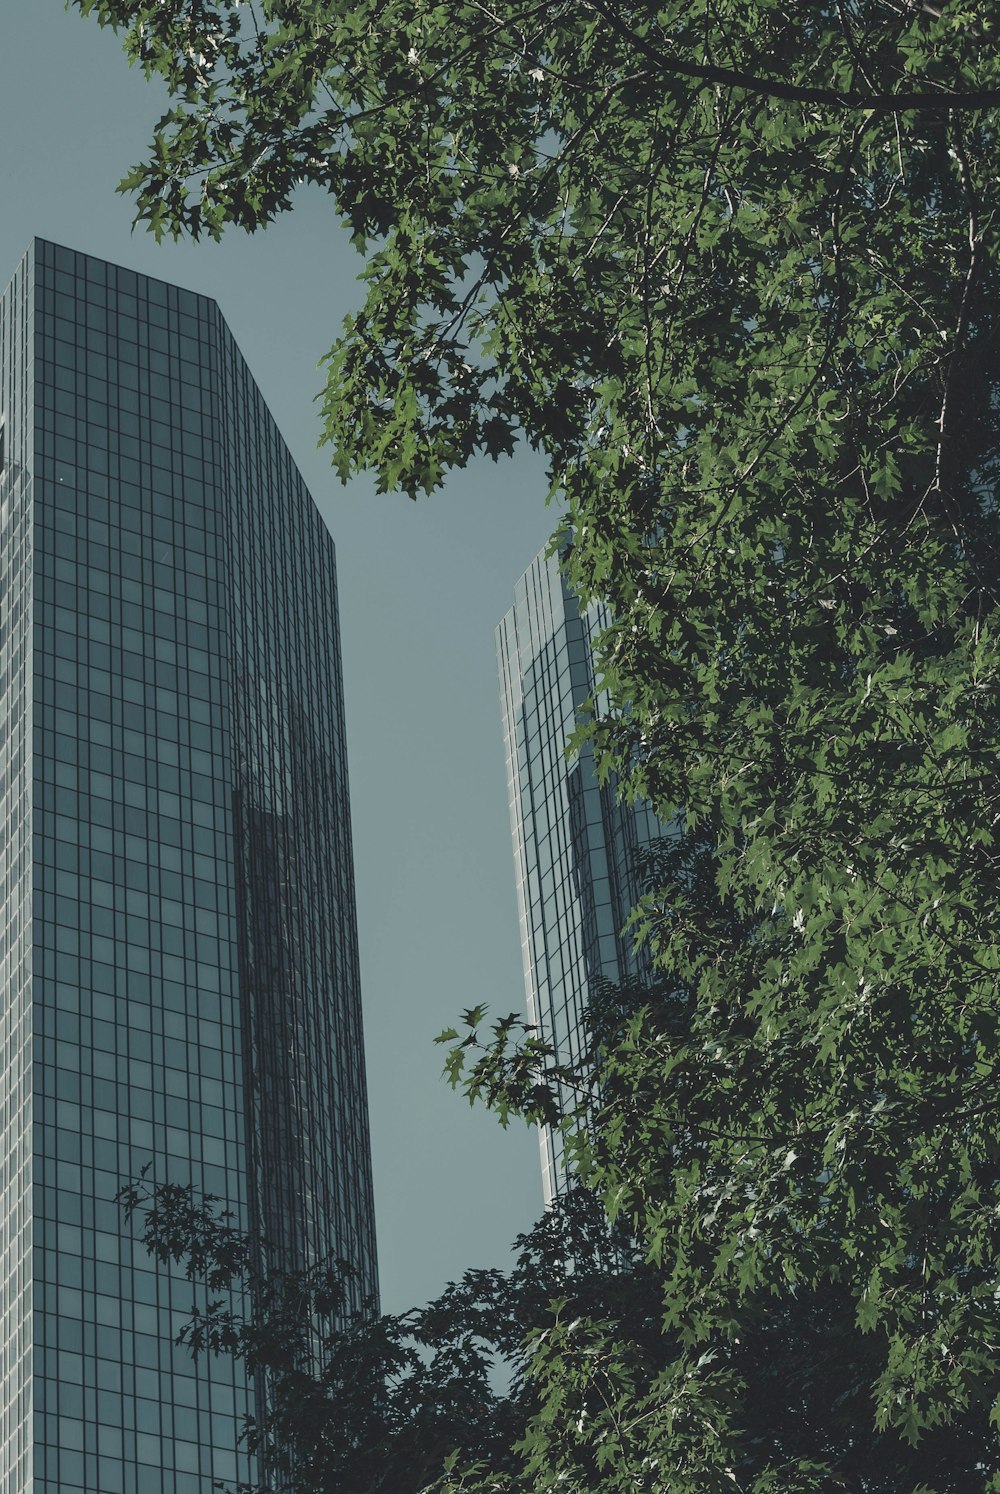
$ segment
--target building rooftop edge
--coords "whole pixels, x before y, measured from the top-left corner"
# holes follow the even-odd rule
[[[135,275],[137,279],[159,284],[192,296],[216,308],[222,318],[226,320],[216,298],[200,291],[194,290],[173,280],[134,269],[133,267],[77,247],[71,244],[65,244],[41,235],[33,235],[26,248],[25,255],[37,246],[42,245],[69,253],[79,254],[84,258]]]

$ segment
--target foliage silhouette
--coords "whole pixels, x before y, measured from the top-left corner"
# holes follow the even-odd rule
[[[505,454],[522,438],[544,453],[564,516],[556,545],[580,598],[604,597],[615,620],[598,647],[608,708],[585,725],[603,768],[651,801],[676,843],[635,918],[670,1001],[641,1005],[577,1080],[585,1112],[561,1114],[572,1076],[545,1077],[552,1056],[510,1022],[484,1054],[462,1047],[449,1060],[453,1078],[500,1110],[568,1125],[583,1178],[640,1244],[658,1279],[674,1357],[660,1370],[597,1327],[552,1327],[533,1386],[543,1396],[526,1474],[483,1473],[480,1487],[654,1487],[682,1490],[865,1487],[860,1450],[885,1437],[880,1489],[1000,1488],[993,1424],[1000,1378],[998,1162],[998,553],[998,16],[976,0],[690,0],[421,4],[406,0],[268,0],[257,8],[199,0],[76,0],[79,9],[121,29],[129,56],[172,93],[148,158],[126,178],[141,220],[160,236],[259,228],[287,209],[300,182],[327,190],[365,257],[365,300],[331,350],[322,419],[339,473],[373,468],[382,488],[428,493],[476,453]],[[817,1426],[793,1467],[773,1431],[806,1391],[796,1376],[774,1382],[769,1406],[738,1361],[762,1321],[797,1319],[813,1303],[816,1331],[857,1357],[837,1382],[850,1436]],[[565,1421],[590,1383],[584,1365],[604,1364],[606,1411]],[[656,1469],[625,1451],[624,1428],[639,1428]]]

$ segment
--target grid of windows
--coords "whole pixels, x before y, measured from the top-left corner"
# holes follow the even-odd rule
[[[578,1063],[585,1047],[584,1021],[589,989],[598,978],[615,982],[648,974],[644,961],[621,931],[638,896],[634,871],[636,852],[663,833],[649,806],[618,804],[615,782],[599,784],[592,751],[588,745],[570,765],[565,749],[583,703],[596,692],[591,639],[607,624],[606,611],[596,606],[583,614],[560,576],[555,559],[535,558],[515,589],[514,604],[497,628],[496,639],[525,986],[529,1017],[563,1062]],[[565,1186],[560,1138],[540,1130],[544,1196],[549,1203]]]
[[[171,1342],[191,1293],[181,1277],[153,1271],[144,1252],[124,1236],[114,1196],[122,1181],[152,1159],[156,1176],[195,1183],[224,1200],[238,1221],[271,1228],[285,1264],[335,1253],[356,1261],[365,1293],[376,1284],[332,544],[213,301],[38,240],[23,272],[34,315],[34,369],[10,411],[34,410],[33,543],[17,593],[35,607],[28,666],[33,672],[33,868],[34,1338],[35,1483],[36,1493],[193,1494],[217,1478],[233,1482],[251,1472],[235,1437],[248,1392],[241,1373],[225,1361],[195,1363]],[[261,978],[261,950],[280,952],[278,976]]]
[[[0,825],[0,960],[4,1001],[0,1012],[0,1489],[29,1490],[32,1476],[31,1211],[31,647],[32,448],[30,391],[33,337],[32,265],[30,256],[22,262],[0,304],[0,423],[3,427],[4,459],[0,479]]]

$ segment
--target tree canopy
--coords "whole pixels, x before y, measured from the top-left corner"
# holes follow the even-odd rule
[[[323,431],[341,475],[374,468],[383,488],[428,493],[477,451],[501,456],[521,437],[545,453],[564,519],[556,542],[580,596],[606,598],[615,621],[600,646],[610,710],[587,726],[601,761],[673,826],[634,924],[656,961],[662,995],[624,1010],[594,1046],[600,1097],[570,1117],[581,1175],[633,1232],[657,1272],[672,1359],[655,1374],[616,1359],[596,1322],[575,1331],[595,1364],[615,1365],[617,1394],[658,1437],[650,1489],[999,1488],[1000,1306],[997,924],[999,611],[997,594],[998,22],[995,6],[964,0],[739,0],[432,3],[409,0],[267,0],[250,7],[196,0],[74,0],[81,10],[121,29],[128,54],[172,93],[147,159],[126,178],[141,220],[160,236],[260,228],[290,206],[299,183],[329,191],[365,257],[365,299],[329,354]],[[838,1384],[824,1429],[803,1412],[802,1455],[776,1451],[763,1424],[796,1401],[797,1381],[777,1383],[764,1403],[747,1339],[814,1303],[808,1350],[815,1367],[855,1352],[855,1378]],[[495,1103],[540,1113],[547,1055],[509,1047],[509,1025],[477,1065],[452,1072]],[[849,1447],[875,1430],[899,1451],[900,1482],[871,1482]],[[909,1445],[963,1447],[964,1472],[909,1458]],[[554,1444],[525,1488],[557,1487]],[[556,1357],[548,1365],[564,1405],[576,1382]],[[829,1426],[849,1409],[853,1433],[837,1440]],[[571,1472],[568,1487],[605,1488]]]
[[[802,1294],[755,1314],[714,1377],[723,1404],[746,1382],[746,1438],[738,1450],[718,1409],[696,1417],[677,1379],[679,1341],[660,1321],[661,1275],[622,1226],[611,1227],[591,1191],[571,1187],[528,1234],[517,1239],[511,1270],[469,1270],[426,1307],[396,1316],[349,1308],[351,1268],[341,1261],[305,1271],[261,1270],[256,1243],[191,1187],[141,1179],[122,1190],[127,1212],[154,1258],[183,1262],[196,1299],[178,1337],[196,1355],[218,1353],[242,1360],[262,1391],[245,1429],[248,1448],[258,1457],[260,1480],[237,1494],[508,1494],[568,1489],[618,1494],[755,1489],[910,1491],[918,1487],[974,1488],[981,1447],[972,1416],[960,1414],[919,1449],[878,1434],[865,1417],[869,1374],[877,1367],[878,1345],[857,1340],[849,1291]]]
[[[214,1201],[189,1186],[152,1182],[144,1175],[122,1189],[124,1209],[150,1253],[163,1264],[182,1261],[196,1298],[178,1339],[196,1356],[221,1353],[242,1361],[263,1391],[245,1428],[248,1449],[257,1456],[268,1491],[312,1491],[316,1494],[412,1494],[453,1483],[445,1465],[461,1462],[456,1487],[479,1488],[481,1474],[494,1481],[513,1477],[527,1459],[516,1450],[539,1398],[531,1386],[531,1360],[550,1335],[573,1338],[573,1322],[592,1317],[615,1324],[637,1354],[641,1343],[655,1356],[662,1337],[650,1270],[622,1230],[613,1231],[591,1193],[577,1188],[516,1244],[511,1270],[471,1270],[426,1307],[400,1315],[379,1315],[371,1302],[351,1308],[356,1292],[350,1263],[333,1260],[303,1271],[263,1266],[258,1240],[240,1231]]]

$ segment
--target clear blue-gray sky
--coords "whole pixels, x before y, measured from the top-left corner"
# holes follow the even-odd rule
[[[143,151],[165,95],[128,66],[113,36],[53,0],[4,0],[0,34],[0,278],[5,284],[32,235],[40,235],[216,297],[337,542],[379,1249],[384,1306],[396,1311],[423,1301],[466,1267],[504,1264],[510,1240],[542,1210],[536,1139],[521,1126],[504,1133],[483,1111],[472,1110],[440,1080],[441,1052],[431,1040],[462,1008],[485,1000],[496,1013],[522,1007],[523,993],[492,633],[516,580],[554,527],[540,463],[527,452],[497,466],[486,461],[453,479],[444,493],[415,504],[400,495],[378,496],[364,482],[342,488],[318,447],[318,363],[358,296],[359,260],[322,194],[301,192],[293,211],[263,235],[234,234],[219,245],[158,245],[144,232],[131,230],[132,206],[114,187]]]

